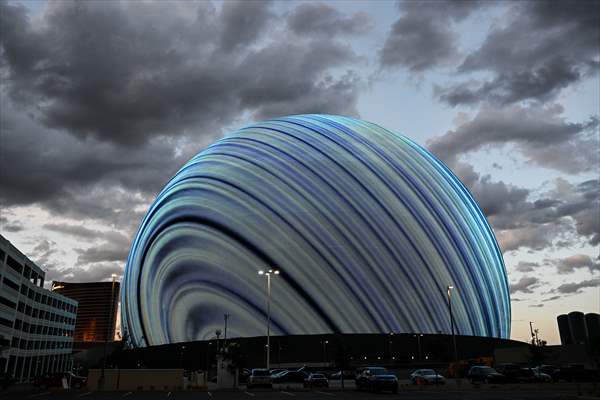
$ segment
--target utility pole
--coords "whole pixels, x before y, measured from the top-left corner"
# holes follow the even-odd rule
[[[224,316],[224,336],[223,345],[224,349],[226,347],[227,339],[227,331],[228,319],[230,316],[230,314],[225,313]]]
[[[531,339],[531,343],[534,345],[536,345],[535,340],[535,334],[533,328],[533,322],[531,321],[529,321],[530,329]]]

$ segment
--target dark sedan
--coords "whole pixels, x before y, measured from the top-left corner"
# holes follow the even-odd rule
[[[367,367],[362,370],[355,380],[357,390],[366,390],[375,392],[387,390],[397,393],[398,391],[398,380],[396,376],[382,367]]]
[[[467,378],[471,380],[472,383],[505,383],[505,376],[499,373],[494,369],[490,367],[486,366],[472,366],[467,374]]]
[[[323,387],[328,387],[329,385],[328,379],[323,374],[319,373],[314,373],[310,375],[305,379],[304,383],[304,387],[308,388]]]

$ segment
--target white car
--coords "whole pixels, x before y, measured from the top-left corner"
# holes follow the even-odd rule
[[[272,388],[272,378],[269,369],[252,369],[251,373],[247,380],[247,388],[249,389],[260,386]]]
[[[432,369],[417,369],[410,375],[410,379],[413,384],[445,384],[445,377],[439,374]]]

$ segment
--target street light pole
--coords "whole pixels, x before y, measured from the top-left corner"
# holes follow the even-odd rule
[[[422,354],[421,339],[423,336],[423,334],[416,334],[413,336],[417,338],[418,357],[418,360],[421,361],[422,359]]]
[[[258,275],[266,275],[267,279],[267,342],[266,349],[267,353],[266,358],[266,368],[270,370],[270,309],[271,287],[271,275],[279,275],[279,270],[270,269],[266,272],[262,270],[258,271]]]
[[[326,364],[327,362],[327,348],[328,340],[325,340],[321,343],[323,343],[323,359]]]
[[[230,314],[226,314],[228,313],[224,314],[224,334],[223,347],[226,348],[227,335],[227,331],[228,319],[230,316]]]
[[[458,361],[457,350],[455,334],[454,323],[454,318],[452,312],[451,292],[454,288],[453,286],[449,285],[448,287],[447,285],[448,304],[450,317],[451,325],[451,331],[453,344],[454,354],[454,361],[456,362]]]
[[[389,362],[391,363],[393,359],[392,350],[392,344],[393,332],[391,332],[389,333],[388,342]]]

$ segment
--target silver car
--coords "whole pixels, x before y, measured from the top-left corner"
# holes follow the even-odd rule
[[[432,369],[417,369],[410,375],[410,379],[413,384],[445,384],[445,377],[439,374]]]
[[[249,389],[260,386],[272,388],[272,378],[269,369],[252,369],[251,373],[247,380],[247,388]]]

